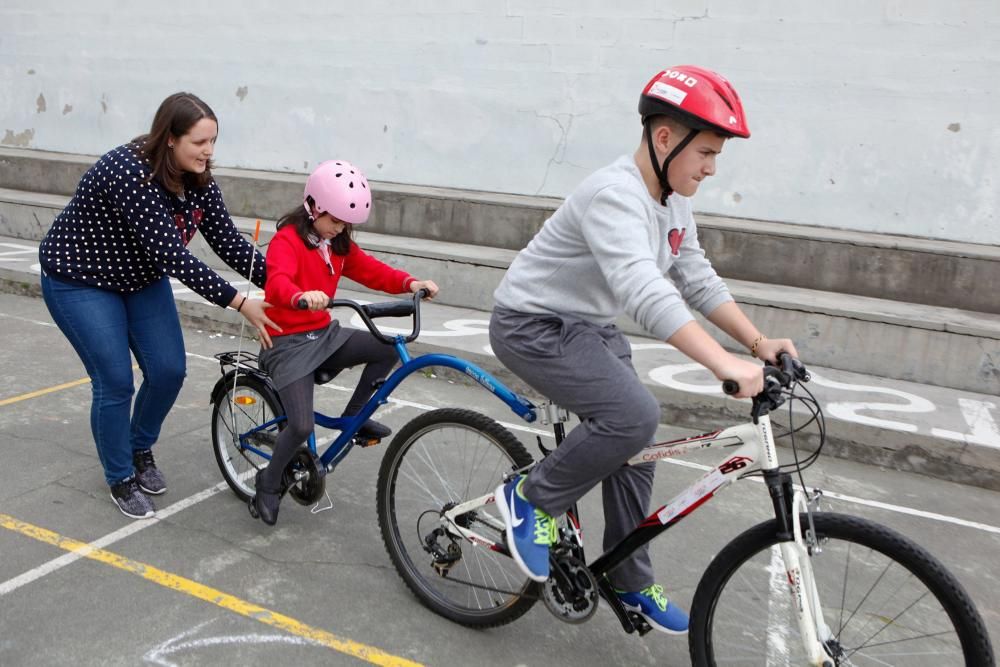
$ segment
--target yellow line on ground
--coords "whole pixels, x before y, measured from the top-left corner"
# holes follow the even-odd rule
[[[0,400],[0,407],[10,404],[37,397],[61,390],[78,386],[91,382],[89,377],[38,390],[9,398]],[[135,363],[132,368],[135,370],[139,368]]]
[[[0,400],[0,406],[6,405],[33,398],[57,391],[85,384],[90,382],[90,378],[84,378],[82,379],[73,381],[47,388],[12,397],[6,399]]]
[[[422,667],[418,663],[385,652],[377,648],[337,636],[321,629],[311,627],[292,618],[246,601],[199,583],[108,551],[91,547],[84,543],[0,513],[0,526],[21,534],[70,552],[78,552],[85,557],[136,575],[169,589],[184,593],[246,617],[376,665],[388,667]]]

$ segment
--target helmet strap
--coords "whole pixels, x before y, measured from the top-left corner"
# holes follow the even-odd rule
[[[650,159],[654,172],[661,187],[661,194],[660,201],[661,205],[667,205],[667,199],[673,190],[668,181],[668,169],[671,161],[701,132],[696,129],[690,129],[686,137],[680,141],[664,160],[661,165],[656,156],[651,135],[651,120],[654,116],[649,116],[644,121],[645,132]]]

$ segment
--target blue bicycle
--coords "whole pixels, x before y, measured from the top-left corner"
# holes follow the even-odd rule
[[[319,502],[325,491],[325,478],[355,446],[368,447],[380,442],[357,435],[358,430],[388,398],[404,379],[416,371],[432,366],[451,368],[472,378],[500,399],[528,423],[536,419],[534,406],[474,364],[451,355],[433,354],[411,357],[406,345],[418,337],[420,330],[420,301],[427,293],[421,290],[410,300],[399,300],[363,305],[351,300],[331,299],[328,308],[346,307],[354,310],[374,336],[383,343],[394,346],[402,365],[383,381],[359,413],[350,417],[332,417],[315,411],[316,426],[340,432],[322,452],[318,451],[315,432],[309,436],[306,445],[299,450],[284,472],[282,490],[303,506]],[[266,372],[259,368],[256,354],[231,351],[217,354],[222,375],[212,391],[212,438],[215,457],[224,478],[236,495],[246,503],[254,494],[254,479],[256,472],[266,466],[286,419],[279,396]],[[460,409],[441,409],[424,414],[416,419],[423,429],[463,428],[466,441],[482,438],[510,440],[509,432],[491,419],[477,413]],[[378,318],[412,316],[412,329],[409,335],[389,336],[380,331],[374,322]],[[313,375],[317,385],[329,382],[337,373],[319,370]],[[453,454],[457,457],[464,455],[458,444]],[[410,432],[412,422],[402,429]]]

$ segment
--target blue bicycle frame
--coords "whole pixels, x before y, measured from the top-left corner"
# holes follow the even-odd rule
[[[309,434],[307,445],[311,452],[317,456],[328,472],[332,471],[346,456],[354,445],[356,432],[374,413],[379,407],[387,403],[390,395],[401,382],[411,374],[424,368],[433,366],[450,368],[470,377],[510,407],[513,412],[530,424],[537,419],[535,405],[515,393],[486,371],[472,363],[451,355],[433,353],[412,358],[405,344],[415,339],[419,328],[419,309],[415,298],[415,311],[414,332],[409,336],[397,335],[391,339],[377,331],[368,315],[368,311],[358,310],[366,324],[373,334],[384,341],[391,341],[402,363],[379,387],[357,415],[346,417],[330,417],[319,412],[314,412],[315,423],[323,428],[339,430],[340,434],[321,455],[317,450],[315,432]],[[271,430],[287,418],[283,415],[239,435],[240,443],[243,448],[265,459],[270,459],[270,453],[253,445],[250,438],[256,433]],[[342,302],[330,303],[336,305],[347,305]]]

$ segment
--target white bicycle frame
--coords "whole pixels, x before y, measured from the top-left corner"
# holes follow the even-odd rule
[[[737,447],[731,455],[649,516],[642,525],[646,526],[655,521],[668,527],[690,514],[720,491],[751,470],[776,471],[779,465],[769,415],[759,416],[757,423],[747,423],[714,432],[648,446],[628,461],[630,465],[681,457],[693,451],[714,447]],[[808,509],[808,499],[802,489],[794,489],[791,512],[794,540],[779,543],[780,552],[803,643],[811,664],[822,665],[829,659],[822,643],[831,639],[833,635],[823,616],[809,557],[809,548],[798,517]],[[504,528],[503,520],[481,511],[484,507],[496,502],[492,493],[458,504],[442,514],[442,522],[446,530],[478,546],[507,554],[503,545],[457,523],[457,517],[478,509],[477,518],[503,534]]]

